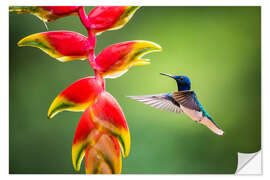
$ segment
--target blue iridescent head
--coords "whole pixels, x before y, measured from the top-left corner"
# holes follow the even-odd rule
[[[191,86],[191,84],[190,79],[186,76],[173,76],[168,74],[162,73],[159,74],[164,75],[172,78],[176,80],[178,87],[178,91],[190,90]]]

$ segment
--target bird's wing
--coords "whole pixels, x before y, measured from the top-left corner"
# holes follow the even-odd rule
[[[149,106],[163,110],[172,112],[181,114],[183,112],[181,109],[179,104],[173,99],[172,94],[155,94],[157,95],[153,95],[135,96],[128,96],[128,97],[144,103],[145,104],[149,105]]]
[[[195,92],[190,90],[186,90],[188,91],[183,91],[173,92],[172,95],[176,102],[177,102],[183,106],[190,109],[198,111],[202,111],[201,106],[197,99]]]

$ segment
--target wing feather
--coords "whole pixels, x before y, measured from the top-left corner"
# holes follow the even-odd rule
[[[172,93],[173,94],[173,98],[180,104],[185,107],[193,110],[202,111],[202,110],[198,101],[196,95],[194,91],[180,91]]]
[[[181,114],[183,112],[181,109],[179,104],[168,94],[155,94],[157,95],[153,95],[135,96],[127,96],[130,98],[141,102],[155,108],[167,111]]]

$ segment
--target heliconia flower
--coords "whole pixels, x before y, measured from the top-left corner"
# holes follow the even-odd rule
[[[88,17],[90,24],[90,29],[95,33],[101,33],[108,30],[113,30],[118,29],[122,27],[128,22],[135,12],[140,7],[136,6],[97,6],[89,13]]]
[[[94,48],[93,46],[88,39],[88,38],[78,33],[70,31],[52,31],[48,32],[44,32],[30,35],[24,38],[18,42],[18,46],[30,46],[39,48],[43,51],[45,52],[52,57],[62,62],[74,60],[83,60],[87,59],[90,52]]]
[[[57,96],[54,100],[49,109],[48,114],[48,118],[52,118],[56,113],[66,110],[73,111],[84,111],[90,104],[94,102],[99,94],[103,91],[104,91],[104,80],[99,78],[100,77],[87,77],[77,81],[72,84]]]
[[[77,127],[73,142],[72,149],[72,159],[74,168],[77,172],[80,170],[81,163],[85,154],[85,161],[86,173],[120,173],[122,165],[121,152],[120,148],[119,143],[116,138],[99,130],[93,121],[92,116],[90,112],[90,108],[87,108],[83,114],[81,118]]]
[[[81,162],[85,154],[85,164],[87,173],[121,173],[121,153],[119,143],[122,145],[124,144],[126,150],[128,150],[123,153],[128,153],[130,148],[130,137],[128,129],[125,118],[122,112],[120,107],[114,98],[107,92],[103,92],[98,98],[96,102],[88,107],[83,114],[80,120],[76,130],[73,142],[72,149],[72,159],[74,168],[76,171],[80,171]],[[127,140],[129,142],[122,142]],[[120,129],[125,128],[122,130]]]
[[[54,21],[59,18],[66,16],[77,14],[79,9],[79,6],[10,6],[9,9],[9,11],[13,11],[19,13],[27,13],[32,14],[36,16],[40,19],[45,22],[49,22]]]
[[[142,56],[150,52],[157,51],[161,51],[162,49],[160,46],[152,42],[144,41],[127,41],[129,42],[124,42],[112,45],[102,50],[94,60],[89,59],[91,67],[104,78],[115,78],[120,76],[129,70],[130,67],[140,65],[146,65],[150,63],[148,59],[141,59]]]
[[[149,60],[140,58],[151,51],[160,51],[161,47],[154,43],[146,41],[134,41],[124,42],[112,45],[106,48],[95,58],[96,35],[105,31],[118,29],[124,26],[130,19],[139,7],[137,6],[100,6],[96,7],[87,15],[83,6],[13,6],[8,9],[18,13],[27,13],[35,15],[44,22],[50,22],[62,17],[77,14],[88,33],[88,38],[78,33],[69,31],[56,31],[39,33],[27,36],[18,42],[18,46],[30,46],[39,48],[50,56],[62,62],[74,60],[84,60],[88,58],[89,63],[95,72],[95,77],[86,77],[75,82],[68,87],[55,98],[48,110],[48,118],[51,118],[58,113],[64,111],[84,111],[76,130],[72,146],[72,160],[75,171],[79,171],[83,157],[85,156],[85,163],[86,173],[116,174],[121,173],[122,165],[122,160],[121,153],[125,159],[130,154],[130,134],[126,119],[120,106],[114,97],[109,93],[105,91],[105,82],[104,78],[115,78],[120,76],[126,72],[133,66],[149,64]]]

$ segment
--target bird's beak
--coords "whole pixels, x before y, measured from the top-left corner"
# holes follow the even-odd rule
[[[172,78],[175,79],[174,76],[168,74],[162,73],[159,74],[164,75]]]

